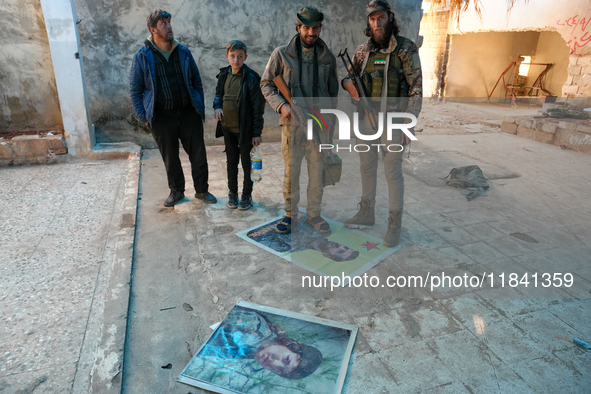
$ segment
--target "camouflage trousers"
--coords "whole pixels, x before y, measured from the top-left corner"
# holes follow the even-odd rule
[[[324,168],[321,159],[314,149],[311,143],[307,140],[297,141],[293,138],[291,125],[282,125],[282,143],[281,148],[285,166],[284,173],[283,193],[285,202],[284,207],[287,215],[291,215],[292,211],[296,217],[300,198],[300,178],[302,162],[305,156],[308,172],[307,203],[307,214],[311,217],[319,216],[321,212],[321,205],[323,193],[323,187],[322,176]],[[328,138],[325,131],[321,136],[322,141],[326,141]]]
[[[371,206],[375,205],[376,192],[377,188],[377,173],[379,156],[383,157],[385,177],[388,185],[389,199],[389,211],[402,211],[403,207],[404,185],[404,180],[402,170],[403,152],[389,152],[385,147],[394,144],[400,144],[402,135],[402,131],[398,130],[394,130],[392,134],[392,141],[387,140],[387,134],[385,129],[380,138],[373,140],[361,140],[357,138],[357,144],[362,144],[369,145],[371,149],[367,152],[360,152],[360,166],[362,189],[362,198],[368,200]],[[359,128],[361,133],[366,134],[374,134],[367,120],[360,122]],[[380,146],[378,151],[378,146],[373,146],[370,144],[384,144],[387,146]],[[399,150],[401,147],[392,147],[391,150]]]

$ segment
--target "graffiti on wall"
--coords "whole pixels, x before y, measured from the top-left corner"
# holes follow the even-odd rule
[[[560,19],[557,21],[557,25],[562,26],[562,29],[566,30],[570,36],[570,40],[566,43],[570,46],[570,54],[573,54],[578,48],[586,46],[591,40],[591,29],[587,30],[588,27],[591,21],[591,16],[583,17],[582,18],[577,14],[564,20]]]

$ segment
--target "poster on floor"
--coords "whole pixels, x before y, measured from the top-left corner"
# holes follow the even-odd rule
[[[196,353],[177,379],[180,382],[214,392],[224,394],[233,393],[256,394],[279,393],[294,393],[337,394],[342,392],[358,330],[355,326],[241,301],[237,303]]]
[[[298,266],[321,276],[360,276],[398,250],[400,246],[389,248],[385,247],[380,240],[359,230],[346,228],[342,223],[327,219],[331,230],[329,234],[321,234],[304,223],[305,217],[300,217],[300,224],[293,229],[291,234],[279,234],[274,230],[281,217],[275,218],[240,232],[236,233],[237,236],[269,252],[287,260]]]

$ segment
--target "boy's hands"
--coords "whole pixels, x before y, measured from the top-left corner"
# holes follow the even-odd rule
[[[252,138],[252,145],[255,147],[261,144],[262,142],[262,137],[258,136]]]
[[[223,116],[223,110],[221,109],[215,109],[214,117],[216,120],[221,121]]]

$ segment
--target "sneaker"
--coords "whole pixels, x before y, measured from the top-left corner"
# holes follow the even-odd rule
[[[238,206],[238,210],[245,211],[243,210],[247,210],[253,207],[253,203],[252,199],[250,195],[246,196],[247,195],[242,195],[242,197],[240,201]]]
[[[238,194],[236,193],[229,193],[228,196],[227,208],[234,209],[238,208],[239,201],[238,200]]]
[[[175,190],[171,190],[170,194],[166,200],[165,199],[164,206],[167,207],[172,207],[180,201],[185,197],[184,192]]]
[[[217,199],[212,194],[208,192],[203,192],[205,193],[196,193],[194,197],[206,203],[213,204],[217,203]]]

